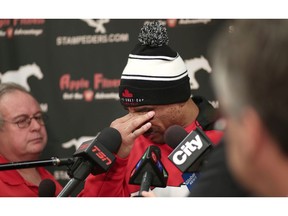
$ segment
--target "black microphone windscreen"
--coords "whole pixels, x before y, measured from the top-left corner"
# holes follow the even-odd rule
[[[112,153],[117,153],[118,150],[122,141],[121,135],[117,129],[110,127],[106,127],[108,128],[104,128],[98,136],[97,139],[101,144],[105,146],[105,148],[111,152]]]
[[[164,137],[166,144],[170,146],[173,149],[175,149],[184,139],[188,134],[183,127],[182,127],[178,125],[171,125],[165,132]]]
[[[50,179],[45,179],[41,181],[39,185],[38,193],[39,197],[55,197],[56,186],[54,182]]]

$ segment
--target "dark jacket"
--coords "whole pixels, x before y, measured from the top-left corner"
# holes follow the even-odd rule
[[[242,197],[251,196],[248,192],[239,185],[232,175],[227,165],[224,140],[222,140],[210,153],[207,158],[207,162],[202,166],[202,170],[200,171],[200,175],[190,192],[189,197]]]

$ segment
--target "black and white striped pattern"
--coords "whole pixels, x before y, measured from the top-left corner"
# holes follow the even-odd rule
[[[188,76],[187,69],[181,57],[178,54],[176,57],[160,56],[143,56],[130,54],[128,60],[127,64],[122,74],[121,79],[145,80],[154,81],[172,81],[181,79],[186,76]]]
[[[139,35],[139,41],[129,55],[126,66],[123,71],[119,88],[119,95],[121,104],[126,107],[131,107],[147,105],[163,105],[184,102],[191,96],[191,92],[188,73],[185,63],[178,53],[168,46],[168,38],[166,28],[158,22],[153,22],[143,26]]]

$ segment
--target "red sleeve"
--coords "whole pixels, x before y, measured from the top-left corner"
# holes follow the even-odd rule
[[[219,143],[223,136],[223,131],[217,130],[208,130],[210,131],[205,131],[205,133],[215,146],[216,145]]]
[[[125,197],[130,196],[130,194],[128,190],[128,186],[125,182],[126,166],[128,162],[128,158],[124,159],[122,159],[116,156],[116,159],[114,163],[107,172],[99,175],[95,175],[90,174],[86,180],[83,190],[78,194],[78,197]]]

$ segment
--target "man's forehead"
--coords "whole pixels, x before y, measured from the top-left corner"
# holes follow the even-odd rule
[[[130,107],[125,107],[125,109],[130,110],[132,110],[138,112],[145,111],[149,110],[154,109],[158,106],[155,105],[142,105],[144,106]]]

